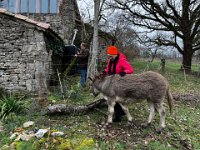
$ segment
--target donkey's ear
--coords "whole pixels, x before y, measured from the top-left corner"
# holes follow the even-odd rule
[[[100,72],[96,71],[95,74],[95,76],[100,76]]]
[[[87,78],[92,81],[94,80],[90,77]]]

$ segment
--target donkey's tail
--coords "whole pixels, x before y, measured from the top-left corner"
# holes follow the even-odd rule
[[[166,93],[167,97],[168,105],[169,105],[170,113],[172,113],[172,111],[174,104],[174,100],[172,95],[169,89],[169,85],[166,92],[168,93]]]

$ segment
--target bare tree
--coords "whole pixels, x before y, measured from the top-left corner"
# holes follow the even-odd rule
[[[100,6],[100,0],[94,0],[94,25],[93,40],[91,55],[91,62],[90,60],[88,71],[89,69],[88,74],[88,76],[94,75],[97,69],[96,66],[97,51],[98,49],[98,28],[99,30],[98,23],[99,10]]]
[[[197,38],[200,31],[200,0],[159,0],[161,1],[155,0],[110,0],[107,3],[110,7],[123,10],[125,19],[129,21],[133,24],[147,29],[151,32],[155,32],[155,31],[159,33],[155,38],[151,38],[151,42],[152,42],[160,46],[171,46],[177,49],[183,57],[182,64],[182,68],[189,72],[191,71],[192,59],[193,55],[195,51],[200,50],[200,42]]]
[[[93,37],[93,41],[91,55],[91,60],[89,64],[88,71],[89,69],[88,74],[88,76],[90,76],[96,72],[97,70],[96,61],[97,57],[97,53],[99,44],[98,38],[99,22],[102,17],[101,12],[103,9],[103,5],[105,2],[105,0],[94,0],[94,22],[93,24],[94,28]]]
[[[102,30],[105,31],[111,35],[112,35],[113,39],[112,45],[113,44],[115,44],[119,49],[125,53],[127,57],[131,59],[136,56],[139,55],[139,49],[137,37],[137,34],[131,24],[122,17],[121,17],[122,15],[120,11],[116,12],[113,10],[109,9],[109,11],[108,9],[105,15],[104,13],[104,20],[102,20],[99,24]],[[107,8],[104,8],[104,12],[106,9]]]

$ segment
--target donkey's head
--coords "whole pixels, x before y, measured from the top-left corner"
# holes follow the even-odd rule
[[[90,94],[96,97],[97,96],[98,96],[100,92],[95,88],[95,84],[96,86],[100,81],[104,79],[105,75],[103,74],[97,74],[93,77],[89,77],[87,78],[91,81],[89,81],[90,90]]]
[[[94,87],[94,81],[95,79],[91,77],[88,77],[89,81],[89,83],[90,95],[95,96],[95,97],[99,95],[99,94],[98,90]]]

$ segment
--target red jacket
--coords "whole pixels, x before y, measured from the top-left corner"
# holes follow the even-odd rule
[[[111,62],[110,62],[111,60],[109,59],[105,70],[106,74],[120,74],[121,72],[125,72],[126,74],[130,74],[134,73],[134,69],[129,63],[127,60],[125,55],[121,53],[117,54],[119,55],[116,59],[115,57],[115,61]]]

